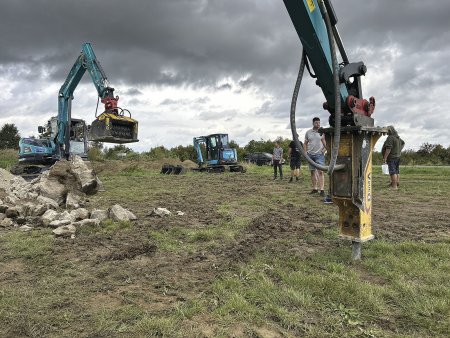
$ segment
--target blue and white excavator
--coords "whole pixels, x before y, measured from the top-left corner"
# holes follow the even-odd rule
[[[196,170],[199,171],[216,172],[218,173],[227,171],[232,172],[245,172],[245,168],[241,165],[238,164],[237,151],[236,149],[230,147],[228,138],[228,134],[211,134],[211,135],[195,137],[193,139],[194,148],[197,154],[197,162],[199,166]]]
[[[90,43],[84,43],[80,54],[76,60],[59,92],[58,99],[58,115],[50,119],[45,127],[38,126],[39,138],[22,138],[19,143],[19,165],[14,168],[14,173],[21,174],[37,174],[45,167],[61,159],[67,159],[71,155],[79,155],[86,160],[88,149],[88,141],[106,142],[123,144],[124,143],[138,142],[138,122],[132,118],[129,111],[118,106],[119,97],[114,95],[114,88],[110,87],[107,77],[94,52]],[[73,93],[87,70],[97,91],[99,100],[104,106],[104,111],[98,115],[91,125],[87,126],[84,120],[72,118],[71,104],[73,99]]]

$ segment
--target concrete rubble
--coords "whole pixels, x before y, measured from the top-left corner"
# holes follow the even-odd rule
[[[0,167],[0,193],[3,189],[6,195],[1,195],[0,204],[0,228],[20,227],[20,231],[30,231],[36,227],[52,227],[54,235],[58,237],[75,238],[77,228],[85,226],[98,226],[103,221],[109,218],[115,221],[132,221],[138,218],[130,211],[117,204],[106,210],[95,209],[91,211],[87,210],[88,200],[88,195],[92,195],[102,189],[102,185],[92,169],[78,156],[74,156],[70,161],[60,160],[48,170],[32,181],[26,181],[23,177],[13,175]]]

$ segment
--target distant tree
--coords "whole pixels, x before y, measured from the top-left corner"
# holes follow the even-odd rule
[[[418,154],[425,155],[431,154],[432,152],[436,147],[436,145],[434,144],[427,143],[423,143],[420,147],[418,151],[417,152]]]
[[[19,148],[19,144],[20,136],[17,127],[13,124],[7,124],[3,125],[0,131],[0,149],[17,149]]]
[[[188,160],[192,160],[195,161],[197,155],[193,145],[184,146],[180,145],[178,146],[170,149],[170,151],[174,156],[178,158],[182,161]]]
[[[122,144],[118,145],[115,145],[114,147],[104,150],[105,156],[108,159],[117,159],[119,156],[119,154],[124,154],[129,155],[127,154],[133,153],[133,150],[129,148]]]

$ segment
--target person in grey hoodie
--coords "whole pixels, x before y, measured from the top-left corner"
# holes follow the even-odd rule
[[[277,177],[277,169],[279,169],[279,175],[281,180],[283,177],[282,164],[283,154],[283,150],[278,142],[275,143],[275,147],[273,150],[272,160],[274,171],[274,181]]]

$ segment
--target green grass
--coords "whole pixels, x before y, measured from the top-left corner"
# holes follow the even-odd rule
[[[350,261],[351,246],[338,238],[338,210],[336,206],[325,206],[319,196],[309,196],[310,180],[307,168],[302,169],[303,182],[272,181],[272,167],[249,166],[246,174],[213,175],[194,173],[182,176],[164,176],[153,170],[132,166],[123,170],[103,172],[100,176],[107,190],[90,197],[89,207],[104,209],[117,202],[139,216],[138,222],[103,222],[99,227],[81,227],[74,240],[53,238],[50,229],[40,229],[25,233],[12,229],[0,229],[0,336],[61,337],[70,336],[121,337],[125,336],[150,337],[382,337],[446,337],[449,331],[450,301],[450,239],[448,231],[450,184],[448,168],[402,168],[400,191],[389,191],[386,178],[374,167],[374,241],[363,244],[363,261]],[[167,207],[170,211],[183,210],[187,215],[158,218],[146,216],[153,207]],[[132,254],[154,244],[157,249]],[[290,175],[285,166],[285,178]]]
[[[0,149],[0,168],[7,169],[8,169],[13,165],[17,163],[18,159],[18,154],[17,150],[11,149]]]
[[[215,317],[226,325],[236,322],[252,322],[258,325],[267,324],[285,333],[289,332],[306,337],[367,337],[397,336],[402,337],[445,337],[449,331],[450,291],[448,284],[450,253],[448,243],[432,244],[422,244],[406,242],[399,245],[385,242],[375,242],[365,248],[366,256],[362,262],[353,264],[348,262],[348,249],[337,249],[327,253],[321,253],[304,260],[289,256],[274,257],[260,253],[251,263],[241,266],[239,273],[233,274],[216,282],[213,287],[219,305],[214,311]],[[396,335],[384,328],[387,323],[395,326]]]

